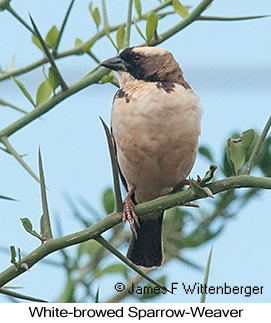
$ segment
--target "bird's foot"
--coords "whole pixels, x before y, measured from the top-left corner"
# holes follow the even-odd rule
[[[123,215],[122,220],[123,224],[127,221],[129,222],[130,228],[135,238],[137,239],[138,235],[137,236],[137,231],[136,229],[140,227],[139,221],[137,216],[135,212],[135,206],[131,198],[131,195],[134,193],[130,191],[129,191],[125,199],[124,198],[123,211]]]
[[[185,179],[181,181],[179,185],[186,186],[190,185],[190,181],[187,179]]]

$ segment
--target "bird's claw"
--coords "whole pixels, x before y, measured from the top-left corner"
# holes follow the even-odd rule
[[[123,215],[122,220],[123,224],[127,221],[129,222],[130,228],[136,239],[137,239],[138,235],[137,234],[137,228],[140,228],[140,226],[138,218],[135,212],[135,207],[133,202],[129,196],[127,196],[124,201],[123,210]]]

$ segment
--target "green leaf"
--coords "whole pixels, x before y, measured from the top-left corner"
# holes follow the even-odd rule
[[[93,12],[93,18],[95,23],[97,27],[98,28],[101,22],[101,18],[100,13],[98,8],[96,7]]]
[[[99,10],[97,7],[93,9],[92,8],[92,2],[90,2],[89,6],[89,10],[96,25],[97,29],[98,29],[101,23],[101,18]]]
[[[49,31],[46,36],[45,40],[48,45],[50,45],[50,47],[54,48],[57,42],[59,35],[59,31],[55,25],[49,30]]]
[[[223,225],[218,229],[214,232],[209,230],[211,229],[209,228],[204,225],[198,227],[191,233],[187,235],[182,237],[181,246],[182,249],[189,248],[195,248],[201,245],[205,242],[210,240],[217,236],[219,234],[220,234],[223,229]]]
[[[127,271],[127,267],[123,264],[113,264],[115,265],[111,265],[101,270],[97,270],[94,274],[93,277],[94,279],[98,279],[105,275],[110,274],[123,273]]]
[[[252,129],[246,130],[248,131],[243,132],[241,136],[237,138],[229,138],[227,142],[226,152],[228,161],[235,175],[237,175],[243,167],[245,163],[250,155],[253,149],[253,144],[254,146],[257,141],[257,136],[256,132]]]
[[[47,101],[51,94],[52,94],[52,90],[53,90],[51,85],[48,80],[44,80],[40,85],[37,91],[36,98],[36,104],[39,105]]]
[[[103,194],[103,205],[105,210],[107,214],[109,214],[113,212],[115,208],[115,201],[114,194],[112,188],[107,188]]]
[[[121,26],[120,26],[117,32],[116,36],[117,46],[119,50],[123,48],[124,48],[124,44],[125,32],[125,26],[123,25]]]
[[[141,1],[139,0],[134,0],[134,3],[138,16],[141,17],[142,11]]]
[[[183,229],[185,216],[189,215],[185,213],[188,211],[183,210],[178,207],[174,207],[167,210],[165,220],[164,219],[166,231],[171,232],[176,232],[180,233],[182,230]]]
[[[34,230],[33,231],[33,227],[31,221],[27,218],[22,218],[20,219],[22,223],[25,230],[32,235],[37,238],[41,240],[42,240],[41,236]]]
[[[174,11],[183,18],[186,18],[189,14],[189,12],[187,8],[183,5],[181,3],[179,0],[173,0],[172,4],[173,4]]]
[[[60,81],[61,83],[59,75],[53,66],[52,65],[49,69],[48,78],[48,80],[53,90],[55,90],[59,85],[60,87]]]
[[[75,47],[81,47],[84,43],[80,38],[76,38],[75,41]]]
[[[99,249],[100,251],[101,247],[95,240],[90,240],[85,242],[84,242],[79,245],[77,251],[78,256],[79,258],[83,255],[87,255],[91,256],[96,254]]]
[[[249,134],[254,136],[253,137],[253,138],[250,143],[247,150],[246,155],[246,161],[248,160],[255,146],[259,139],[259,135],[255,130],[251,129],[246,131],[251,133]]]
[[[15,77],[11,77],[12,79],[17,85],[25,96],[34,107],[35,107],[35,104],[31,96],[23,84],[18,80]]]
[[[192,178],[190,181],[190,186],[192,190],[198,197],[203,198],[209,196],[209,197],[213,197],[213,195],[210,189],[206,187],[202,187],[197,184]]]
[[[33,228],[31,221],[27,218],[22,218],[20,219],[26,231],[30,233],[32,232]]]
[[[14,246],[12,246],[14,245],[10,246],[11,258],[10,262],[15,265],[16,263],[16,250]]]
[[[75,290],[77,285],[76,283],[77,282],[73,280],[70,274],[68,275],[67,276],[67,281],[64,289],[63,292],[58,299],[58,302],[63,303],[72,303],[76,302],[74,295]]]
[[[154,35],[156,28],[157,30],[158,22],[158,18],[155,12],[152,12],[148,17],[146,25],[146,33],[147,41],[150,42]]]
[[[31,36],[32,41],[39,49],[43,51],[42,45],[41,44],[38,38],[38,37],[33,34],[32,33],[32,38]]]
[[[57,69],[53,56],[50,52],[50,51],[46,43],[43,39],[31,15],[29,15],[30,17],[31,22],[33,26],[35,32],[42,46],[44,52],[47,57],[48,60],[52,66],[53,66]],[[68,87],[65,82],[63,78],[61,76],[60,72],[58,71],[59,74],[61,79],[61,87],[63,91],[68,89]],[[43,86],[46,87],[46,85]]]
[[[165,254],[172,257],[178,257],[180,248],[182,248],[183,230],[187,221],[192,218],[192,214],[188,211],[183,208],[175,207],[166,211],[166,214],[163,226],[164,226],[164,234],[163,232],[164,240],[163,239]]]

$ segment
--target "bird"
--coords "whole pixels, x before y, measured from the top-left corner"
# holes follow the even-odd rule
[[[149,46],[127,47],[119,55],[103,61],[101,65],[118,73],[120,87],[114,96],[111,117],[111,131],[121,178],[127,190],[127,195],[123,202],[123,222],[128,221],[132,232],[127,254],[127,258],[137,265],[148,268],[161,266],[163,261],[162,240],[162,230],[163,212],[157,211],[152,212],[139,218],[136,214],[135,209],[136,204],[155,199],[173,192],[178,187],[184,187],[196,159],[201,128],[201,118],[202,112],[198,96],[193,91],[184,78],[182,70],[172,54],[164,48]]]

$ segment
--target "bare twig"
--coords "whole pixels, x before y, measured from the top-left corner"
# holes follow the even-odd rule
[[[47,302],[47,301],[42,299],[30,296],[29,296],[19,293],[12,291],[7,288],[0,288],[0,294],[4,294],[4,295],[12,297],[17,298],[34,302]]]
[[[53,56],[55,56],[57,52],[61,39],[63,35],[64,30],[69,17],[71,11],[75,0],[71,0],[71,2],[69,6],[65,16],[62,24],[60,30],[59,34],[55,47],[53,51]]]
[[[124,42],[124,48],[125,48],[129,47],[130,41],[131,26],[132,22],[132,16],[133,0],[129,0],[128,7],[128,12],[126,26]]]

